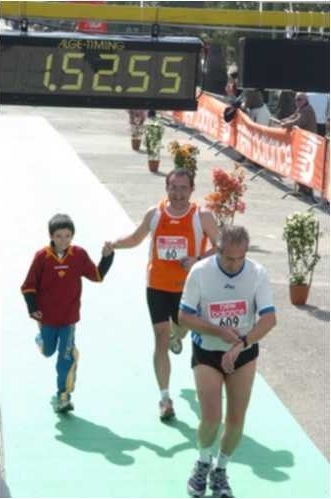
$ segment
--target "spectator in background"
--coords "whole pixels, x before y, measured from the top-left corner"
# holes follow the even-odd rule
[[[228,101],[230,105],[225,108],[223,115],[224,120],[228,123],[232,121],[236,115],[237,109],[241,108],[242,102],[241,98],[242,94],[242,89],[238,89],[238,70],[237,66],[233,65],[229,67],[227,74],[228,78],[227,83],[225,87],[225,92],[228,98]]]
[[[270,124],[271,114],[267,106],[264,101],[262,92],[259,90],[244,90],[243,103],[242,109],[247,112],[252,121],[267,126]]]
[[[237,99],[241,94],[243,90],[238,88],[238,68],[234,65],[229,67],[228,74],[227,72],[228,79],[227,83],[225,87],[225,92],[227,96],[228,96],[231,103]]]
[[[295,112],[296,108],[295,97],[295,92],[291,90],[282,90],[280,93],[275,114],[275,118],[278,120],[281,120],[291,115]]]
[[[136,109],[130,109],[128,110],[129,118],[129,122],[132,128],[133,127],[142,127],[147,117],[147,112],[146,110]]]
[[[326,93],[306,93],[310,104],[313,108],[315,112],[316,116],[317,128],[317,133],[322,136],[326,135],[327,122],[329,117],[329,102],[330,96]]]
[[[313,133],[317,133],[317,125],[316,116],[315,112],[313,108],[310,104],[307,95],[303,92],[297,92],[295,97],[296,109],[294,113],[288,117],[280,121],[280,126],[284,128],[290,129],[294,126],[298,127]],[[313,192],[312,188],[298,182],[298,189],[299,193],[307,195],[312,196]]]
[[[310,104],[306,93],[301,92],[297,92],[295,96],[295,100],[296,108],[295,112],[286,118],[286,117],[280,121],[280,126],[287,128],[291,128],[294,126],[298,127],[313,133],[317,133],[317,125],[316,116],[315,112],[313,108]]]
[[[144,124],[147,117],[147,111],[139,109],[129,109],[128,112],[129,116],[129,120],[131,131],[131,146],[133,150],[138,151],[140,148],[142,138],[144,131]]]

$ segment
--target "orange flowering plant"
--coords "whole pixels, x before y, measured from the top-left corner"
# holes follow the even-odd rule
[[[221,226],[226,223],[233,223],[235,212],[244,213],[246,206],[242,198],[246,188],[246,184],[244,183],[245,173],[238,163],[235,163],[234,171],[228,173],[221,168],[216,168],[212,171],[214,191],[205,196],[206,203],[206,207],[211,210],[219,226]]]
[[[173,141],[169,144],[168,148],[174,161],[176,168],[186,168],[191,171],[192,175],[195,176],[197,168],[197,160],[196,158],[199,153],[199,148],[190,143],[181,144],[177,141]]]

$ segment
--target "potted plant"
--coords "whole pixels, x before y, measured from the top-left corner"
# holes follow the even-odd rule
[[[148,156],[148,161],[149,169],[154,172],[158,170],[160,159],[160,153],[162,145],[162,139],[164,132],[164,126],[162,122],[156,117],[152,117],[144,126],[144,141],[146,149]]]
[[[235,163],[233,171],[228,173],[221,168],[215,168],[212,172],[214,191],[205,196],[206,203],[206,207],[211,210],[216,220],[217,224],[220,228],[224,225],[233,223],[235,214],[237,212],[244,213],[246,207],[242,198],[247,186],[244,181],[245,177],[245,173],[238,163]]]
[[[174,162],[176,168],[185,168],[189,170],[194,178],[197,170],[197,160],[196,158],[199,153],[199,148],[190,143],[181,144],[177,141],[171,141],[168,147]]]
[[[144,110],[131,109],[128,110],[129,116],[129,121],[131,129],[131,145],[132,149],[137,151],[140,149],[141,141],[144,130],[144,123],[148,113]]]
[[[315,216],[310,210],[306,212],[295,212],[287,217],[283,229],[283,238],[287,244],[287,250],[289,266],[289,275],[290,297],[292,303],[300,305],[306,304],[313,276],[314,269],[320,257],[318,253],[319,229],[319,223]]]

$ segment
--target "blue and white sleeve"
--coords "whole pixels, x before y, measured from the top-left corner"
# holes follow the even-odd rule
[[[198,307],[200,300],[200,288],[197,277],[197,272],[192,269],[188,275],[186,280],[182,294],[181,300],[179,305],[179,309],[187,313],[193,314],[197,314]]]
[[[270,280],[267,273],[263,267],[258,285],[256,289],[256,298],[255,296],[257,311],[259,316],[262,316],[268,313],[276,311],[273,300],[273,296],[272,291]]]

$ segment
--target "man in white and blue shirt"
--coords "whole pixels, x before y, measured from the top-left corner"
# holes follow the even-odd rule
[[[209,485],[215,497],[234,497],[225,473],[227,462],[239,443],[243,430],[244,420],[256,369],[256,363],[259,351],[258,343],[276,324],[275,310],[269,278],[264,267],[258,263],[246,257],[249,244],[249,235],[244,227],[236,226],[223,226],[221,235],[218,253],[196,263],[191,269],[187,277],[180,304],[179,321],[191,330],[193,347],[192,364],[201,411],[201,419],[198,431],[199,456],[188,482],[188,493],[193,496],[202,496],[205,492],[209,474]],[[211,450],[217,434],[222,415],[222,388],[225,384],[227,400],[224,431],[221,438],[219,453],[215,464],[212,463]]]

